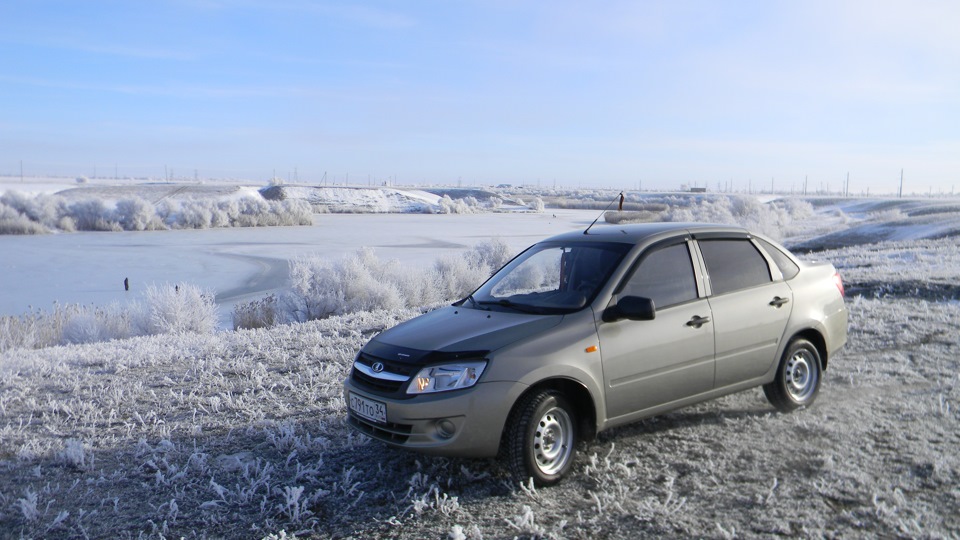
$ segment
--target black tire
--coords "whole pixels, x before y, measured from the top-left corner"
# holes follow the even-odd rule
[[[568,401],[561,393],[551,390],[540,390],[524,396],[515,406],[509,417],[504,436],[504,457],[514,481],[527,482],[530,477],[536,486],[546,486],[557,484],[570,469],[574,461],[578,439],[576,418]]]
[[[790,342],[783,354],[774,381],[762,387],[769,402],[776,408],[782,412],[790,412],[802,407],[808,407],[814,402],[818,394],[822,377],[822,363],[819,352],[813,344],[805,339],[797,338]]]

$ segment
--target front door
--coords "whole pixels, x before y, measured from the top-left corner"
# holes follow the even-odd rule
[[[620,320],[613,322],[600,322],[598,326],[606,391],[607,415],[610,420],[627,419],[630,415],[641,416],[643,411],[712,390],[714,383],[714,329],[709,305],[706,299],[699,297],[690,251],[685,240],[669,245],[657,246],[642,255],[631,275],[618,292],[616,297],[635,296],[651,298],[656,306],[655,320],[642,321]]]

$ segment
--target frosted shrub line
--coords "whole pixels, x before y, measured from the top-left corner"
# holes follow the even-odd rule
[[[609,211],[604,214],[605,221],[612,224],[642,222],[701,222],[736,225],[760,232],[778,240],[789,235],[794,222],[806,219],[812,216],[814,212],[811,204],[801,199],[790,198],[777,200],[765,204],[752,197],[730,196],[696,197],[669,195],[658,197],[628,195],[627,200],[640,210]]]
[[[362,248],[353,255],[332,261],[321,256],[301,257],[291,262],[291,289],[267,298],[237,305],[234,311],[234,328],[259,328],[281,323],[300,322],[357,312],[377,310],[416,309],[453,301],[464,297],[513,257],[509,248],[502,239],[494,239],[476,246],[471,250],[459,255],[441,257],[426,271],[412,271],[395,260],[382,261],[371,248]]]
[[[312,225],[313,210],[309,202],[294,199],[275,201],[252,197],[224,200],[196,200],[177,202],[166,199],[155,204],[139,197],[120,199],[112,207],[100,199],[85,199],[71,202],[59,195],[41,194],[34,196],[9,191],[0,196],[0,234],[35,234],[53,231],[138,231],[176,229],[200,229],[220,227],[293,226]]]
[[[215,330],[218,318],[213,294],[196,286],[187,284],[170,285],[149,285],[146,290],[144,302],[133,302],[127,305],[113,304],[100,308],[78,305],[55,305],[52,313],[36,311],[21,317],[0,316],[0,352],[18,348],[30,349],[70,344],[92,343],[139,336],[190,332],[210,334]]]

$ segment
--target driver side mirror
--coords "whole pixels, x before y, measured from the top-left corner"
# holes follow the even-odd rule
[[[655,305],[653,300],[645,297],[630,296],[626,296],[619,299],[616,304],[608,307],[603,314],[603,320],[607,322],[612,322],[623,319],[634,320],[638,321],[655,319]]]

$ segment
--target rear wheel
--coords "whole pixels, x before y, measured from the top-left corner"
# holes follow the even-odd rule
[[[558,392],[549,389],[526,395],[516,406],[510,416],[505,435],[505,457],[514,479],[523,482],[532,477],[535,485],[544,486],[555,484],[567,473],[573,464],[577,442],[576,419],[568,400]]]
[[[785,350],[773,382],[763,386],[764,393],[772,405],[782,412],[788,412],[811,405],[818,395],[822,374],[822,364],[818,350],[813,344],[805,339],[797,338],[791,342]]]

